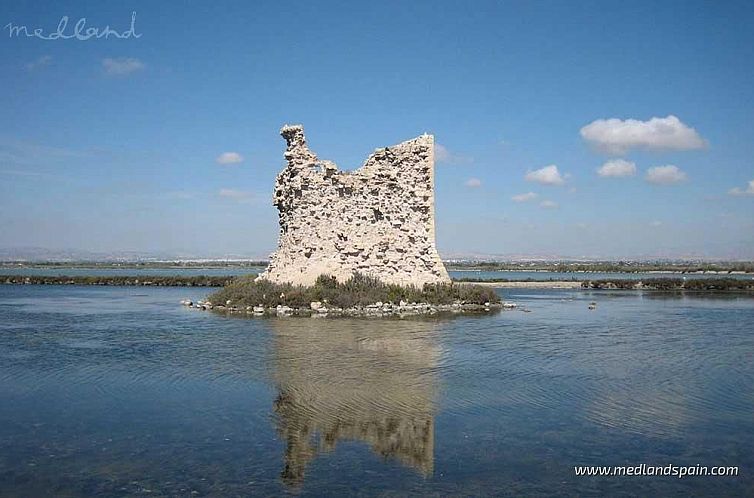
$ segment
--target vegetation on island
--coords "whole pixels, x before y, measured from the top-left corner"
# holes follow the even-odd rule
[[[754,280],[750,280],[730,278],[709,278],[685,280],[678,278],[653,278],[641,280],[617,279],[608,279],[589,281],[584,281],[581,287],[591,289],[636,289],[670,291],[703,291],[707,292],[722,291],[754,291]]]
[[[442,305],[458,303],[471,304],[500,303],[500,298],[492,288],[479,286],[452,283],[448,284],[427,284],[422,288],[384,283],[376,278],[357,273],[346,282],[339,282],[329,275],[320,275],[313,286],[296,286],[289,284],[279,284],[264,280],[257,281],[254,276],[239,277],[220,290],[209,296],[208,300],[213,303],[225,303],[229,301],[235,306],[261,306],[269,308],[281,305],[296,308],[309,307],[312,302],[326,303],[330,306],[346,309],[361,306],[368,306],[379,302],[397,304],[401,301],[409,303],[423,303],[435,305]]]

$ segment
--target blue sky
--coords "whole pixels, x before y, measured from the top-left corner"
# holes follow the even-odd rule
[[[754,85],[754,6],[748,2],[240,2],[175,4],[166,2],[3,2],[0,18],[0,84],[0,247],[70,248],[101,252],[134,251],[203,256],[266,256],[277,244],[277,213],[271,205],[272,182],[284,164],[279,129],[285,123],[304,123],[311,149],[345,169],[358,168],[372,150],[430,132],[441,146],[436,172],[437,246],[444,257],[477,254],[619,258],[679,257],[754,258]],[[75,40],[11,36],[7,23],[54,32],[62,16],[70,17],[69,30],[83,16],[89,26],[127,31],[134,11],[139,38]]]

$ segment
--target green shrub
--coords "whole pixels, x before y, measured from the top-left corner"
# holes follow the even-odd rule
[[[639,282],[637,280],[625,279],[601,279],[603,280],[588,281],[582,282],[582,287],[597,289],[634,289]]]
[[[754,290],[754,280],[749,280],[729,278],[710,278],[708,279],[698,279],[686,281],[684,286],[686,290],[698,291],[737,290]]]
[[[641,282],[645,288],[656,290],[679,290],[684,288],[684,281],[679,278],[648,278],[650,279],[645,279]]]
[[[286,305],[292,307],[308,307],[312,301],[325,302],[331,306],[346,308],[370,305],[378,302],[398,304],[400,301],[435,304],[451,304],[458,302],[469,304],[499,303],[500,299],[493,289],[486,287],[454,283],[425,285],[422,289],[412,286],[402,286],[384,283],[377,278],[357,273],[342,284],[329,275],[321,275],[311,287],[272,283],[266,280],[256,280],[253,276],[237,278],[222,289],[207,298],[214,304],[223,304],[230,300],[233,306],[257,306],[274,307],[278,305]]]

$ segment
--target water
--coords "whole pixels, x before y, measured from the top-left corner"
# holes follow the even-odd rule
[[[202,298],[207,289],[0,285],[0,496],[55,496],[326,495],[569,495],[751,495],[754,484],[754,300],[751,296],[695,297],[633,292],[509,289],[504,296],[532,312],[507,311],[491,316],[421,319],[235,318],[179,307],[180,298]],[[738,465],[739,477],[575,477],[573,465]],[[594,311],[587,310],[592,299],[599,303]]]
[[[0,266],[0,275],[57,276],[193,276],[201,275],[214,276],[236,276],[250,274],[257,274],[264,271],[264,267],[243,267],[202,268],[198,267],[186,268],[130,268],[62,267],[36,267]],[[754,275],[737,273],[733,274],[684,274],[668,272],[646,273],[592,272],[513,271],[459,270],[449,270],[450,277],[456,279],[470,278],[484,280],[500,280],[523,281],[529,280],[542,281],[554,280],[559,281],[578,280],[576,281],[607,279],[635,279],[640,280],[650,278],[729,278],[754,279]]]

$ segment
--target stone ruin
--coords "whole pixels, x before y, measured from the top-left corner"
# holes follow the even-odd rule
[[[258,278],[280,283],[286,282],[298,285],[313,285],[317,277],[323,274],[331,275],[339,281],[345,281],[357,272],[377,278],[386,283],[421,287],[425,284],[449,283],[450,279],[435,247],[434,204],[434,136],[426,134],[394,146],[377,149],[358,170],[341,172],[333,162],[320,159],[308,149],[302,125],[286,126],[280,130],[287,143],[285,155],[287,166],[277,177],[273,201],[279,212],[280,233],[277,251],[272,256],[268,268]]]

